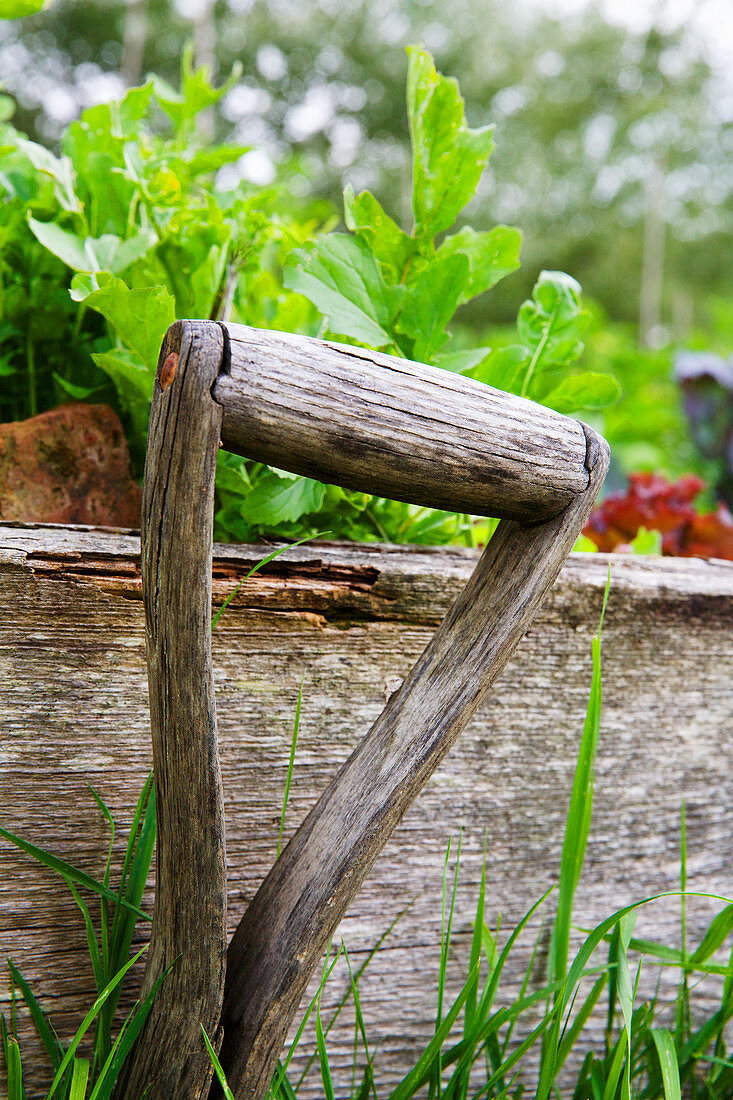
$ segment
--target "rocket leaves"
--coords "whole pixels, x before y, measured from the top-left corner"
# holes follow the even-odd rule
[[[408,47],[409,62],[407,88],[408,116],[413,154],[413,194],[412,203],[415,222],[415,236],[420,240],[430,241],[449,228],[473,196],[488,159],[494,147],[492,126],[474,130],[467,126],[463,102],[457,82],[438,73],[429,54],[419,47]]]
[[[413,232],[407,233],[385,212],[376,198],[366,191],[357,196],[349,186],[344,193],[344,219],[353,236],[336,233],[325,234],[309,249],[294,252],[285,273],[285,284],[306,296],[327,319],[331,333],[410,358],[431,363],[449,338],[448,326],[458,306],[482,293],[519,266],[520,231],[503,225],[484,233],[465,227],[437,245],[436,238],[448,229],[472,197],[493,147],[490,127],[472,131],[467,125],[463,101],[456,81],[438,74],[428,53],[416,47],[409,50],[408,107],[413,154]]]
[[[413,46],[408,51],[407,106],[412,146],[413,228],[409,233],[397,224],[368,190],[358,195],[347,185],[344,194],[344,219],[350,234],[328,232],[307,249],[294,251],[285,270],[285,285],[305,295],[324,317],[331,333],[376,349],[469,374],[496,387],[541,401],[565,413],[600,408],[616,400],[621,392],[612,376],[588,372],[575,373],[573,365],[584,349],[580,339],[589,321],[575,280],[561,272],[542,272],[529,299],[519,309],[516,344],[496,349],[451,349],[449,326],[459,307],[484,293],[519,267],[520,230],[503,224],[480,232],[467,224],[450,233],[455,221],[472,198],[494,146],[491,127],[470,129],[457,82],[438,73],[428,52]]]
[[[376,347],[388,345],[392,340],[387,329],[392,325],[400,288],[387,286],[379,267],[367,245],[357,238],[338,233],[332,233],[322,238],[312,253],[302,252],[305,262],[289,268],[287,285],[307,296],[321,312],[329,317],[329,327],[334,334],[350,337],[362,343]]]

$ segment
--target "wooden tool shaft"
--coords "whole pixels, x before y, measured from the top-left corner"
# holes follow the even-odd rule
[[[229,343],[223,367],[211,393],[222,409],[222,441],[226,448],[247,457],[321,481],[416,504],[465,513],[536,522],[555,517],[587,489],[586,441],[581,424],[533,402],[498,391],[473,379],[392,356],[300,336],[228,324],[222,326]]]

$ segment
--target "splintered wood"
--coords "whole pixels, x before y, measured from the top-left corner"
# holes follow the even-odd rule
[[[604,632],[604,702],[592,831],[576,909],[576,924],[589,928],[627,901],[678,888],[680,803],[687,804],[689,889],[727,895],[733,893],[733,631],[733,565],[725,563],[575,555],[571,558],[499,682],[394,833],[338,931],[357,967],[392,922],[407,908],[361,979],[361,999],[380,1080],[387,1086],[408,1069],[434,1025],[443,864],[448,839],[463,835],[447,1003],[465,975],[484,845],[487,851],[487,915],[509,930],[557,877],[563,826],[590,679],[590,640],[596,629],[609,560],[613,582]],[[301,729],[285,831],[289,837],[383,707],[470,575],[477,555],[467,550],[323,545],[292,549],[245,583],[213,632],[213,657],[227,827],[228,919],[230,933],[274,861],[297,691],[305,675]],[[102,871],[109,837],[86,783],[105,798],[119,822],[112,882],[118,869],[134,804],[151,764],[144,635],[137,538],[82,529],[0,528],[0,662],[3,738],[0,765],[0,823],[96,876]],[[83,922],[63,882],[3,841],[0,886],[0,958],[10,957],[30,982],[63,1040],[70,1038],[94,996]],[[269,547],[215,547],[213,603],[218,606]],[[41,1097],[51,1078],[26,1012],[17,1011],[29,1098]],[[678,902],[669,898],[643,911],[636,934],[678,945]],[[351,1075],[353,1015],[348,1005],[327,1038],[341,1096]],[[537,925],[527,934],[507,975],[507,997],[516,991],[536,937]],[[325,1022],[348,986],[348,972],[339,963],[321,1003]],[[711,918],[713,903],[689,901],[690,943]],[[317,1069],[306,1078],[301,1096],[322,1095]],[[295,1063],[296,1080],[314,1043],[310,1032]],[[0,980],[1,1007],[8,1017],[10,991],[6,972]]]

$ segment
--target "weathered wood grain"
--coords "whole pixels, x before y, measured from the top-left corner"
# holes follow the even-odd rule
[[[464,728],[507,663],[584,526],[608,467],[609,447],[588,429],[589,488],[555,519],[532,527],[502,520],[479,561],[473,575],[400,688],[392,694],[382,714],[321,797],[274,866],[239,924],[228,949],[221,1060],[234,1096],[259,1100],[267,1090],[283,1043],[307,985],[337,927],[389,836]],[[224,1095],[214,1081],[213,1096]]]
[[[403,819],[339,928],[356,965],[407,903],[413,902],[362,980],[362,1002],[384,1090],[396,1082],[429,1034],[434,1017],[443,858],[448,838],[463,828],[463,852],[447,998],[454,994],[466,963],[484,843],[488,836],[487,912],[507,930],[551,883],[559,866],[561,833],[590,678],[590,636],[595,632],[609,561],[614,575],[604,634],[604,703],[593,828],[576,911],[577,924],[590,926],[624,903],[677,885],[680,804],[687,805],[690,888],[730,895],[733,891],[733,631],[733,567],[729,563],[573,555],[491,695]],[[293,549],[247,581],[214,631],[214,666],[228,831],[229,927],[232,931],[273,861],[295,702],[302,675],[306,674],[301,732],[286,829],[289,836],[382,708],[396,677],[405,676],[477,561],[471,550],[323,545]],[[105,826],[85,786],[91,781],[126,824],[151,762],[137,539],[93,530],[0,528],[0,723],[0,821],[99,875],[107,844]],[[50,873],[3,843],[0,883],[0,957],[11,956],[32,982],[63,1038],[69,1039],[94,994],[82,923],[74,904]],[[213,600],[219,605],[268,547],[215,547]],[[340,1096],[350,1080],[353,1031],[346,1011],[327,1039]],[[642,915],[638,935],[678,943],[678,902],[668,898]],[[40,1098],[49,1079],[26,1013],[19,1013],[30,1098]],[[505,998],[515,993],[535,935],[530,932],[508,974]],[[349,980],[338,967],[322,1001],[325,1021]],[[705,902],[689,903],[690,937],[700,934],[712,911]],[[317,1069],[304,1084],[305,1097],[323,1096]],[[127,835],[122,827],[115,846],[117,868]],[[7,1015],[7,974],[0,975],[0,995]]]
[[[289,334],[226,324],[229,344],[228,365],[214,386],[213,396],[223,407],[222,440],[229,450],[317,479],[395,499],[456,511],[536,522],[554,517],[588,487],[588,475],[584,466],[586,442],[579,423],[529,401],[497,391],[470,378],[384,354]]]
[[[214,476],[220,436],[221,410],[209,396],[222,359],[223,337],[218,325],[184,322],[172,326],[162,347],[152,403],[142,502],[142,585],[145,602],[149,687],[158,833],[155,907],[143,989],[146,997],[156,981],[169,969],[115,1090],[120,1100],[170,1100],[177,1095],[195,1100],[207,1095],[212,1068],[200,1027],[218,1044],[226,952],[226,882],[222,796],[218,754],[211,646],[211,576]]]

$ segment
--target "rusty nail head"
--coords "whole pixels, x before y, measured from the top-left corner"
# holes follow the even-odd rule
[[[179,354],[176,352],[171,352],[165,360],[161,369],[160,378],[160,383],[162,392],[171,385],[175,378],[179,361]]]

